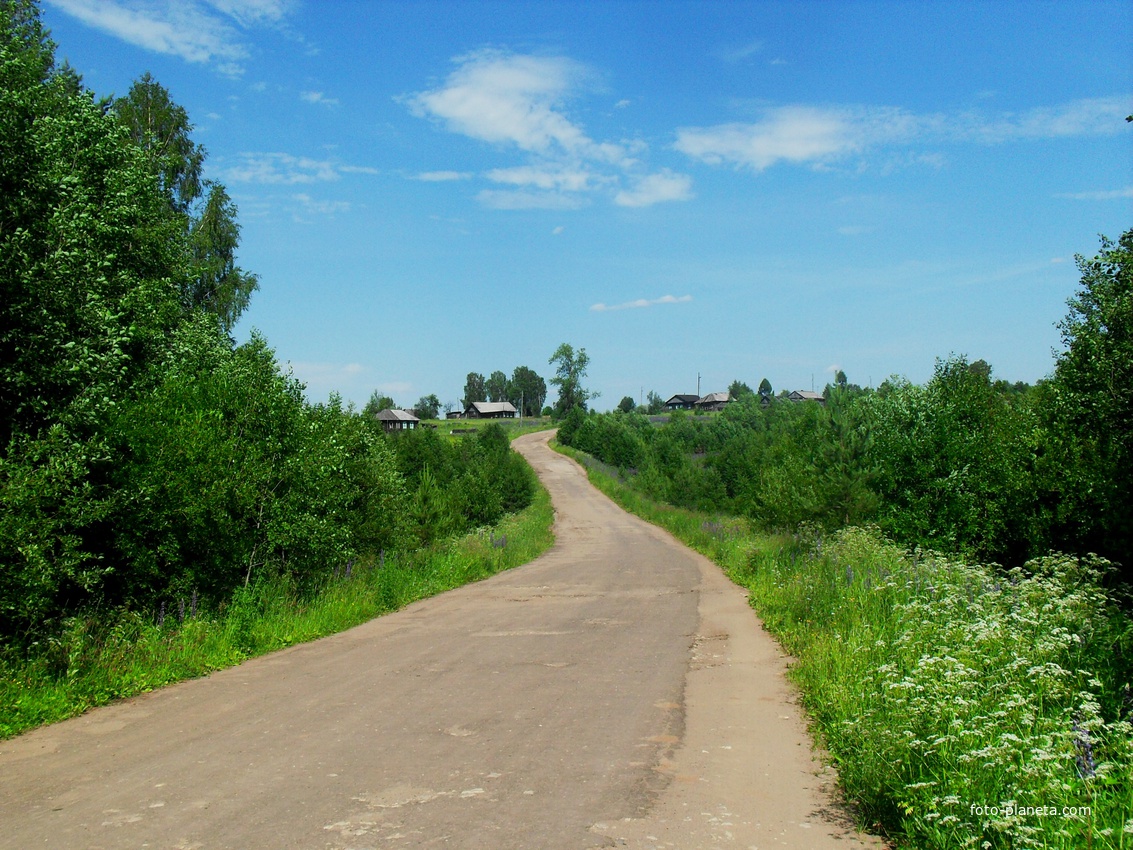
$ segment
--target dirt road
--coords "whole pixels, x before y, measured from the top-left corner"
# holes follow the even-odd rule
[[[557,508],[555,547],[525,567],[421,603],[344,633],[88,714],[0,744],[0,848],[231,848],[235,850],[422,848],[547,850],[601,847],[752,848],[850,848],[858,844],[829,801],[774,644],[761,632],[742,595],[716,568],[654,528],[626,514],[590,487],[576,464],[546,449],[546,432],[516,441],[549,487]]]

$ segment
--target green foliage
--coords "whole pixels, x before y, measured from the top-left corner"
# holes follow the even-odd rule
[[[1133,479],[1128,472],[1133,462],[1133,316],[1133,228],[1123,234],[1117,243],[1102,237],[1100,253],[1091,258],[1077,257],[1081,278],[1079,291],[1069,301],[1070,312],[1060,326],[1065,350],[1058,358],[1048,397],[1054,415],[1049,427],[1053,445],[1051,484],[1061,493],[1057,532],[1060,544],[1109,553],[1112,557],[1128,559],[1133,547]]]
[[[562,342],[547,362],[555,366],[555,375],[549,382],[558,389],[558,397],[554,406],[554,415],[559,418],[566,416],[572,409],[579,408],[585,411],[590,400],[598,396],[597,392],[586,390],[581,384],[586,375],[590,359],[583,348],[576,352],[570,344]]]
[[[434,393],[420,398],[414,409],[417,416],[421,419],[425,419],[434,420],[439,418],[441,404],[439,399]]]
[[[467,409],[472,403],[486,401],[487,397],[486,381],[483,375],[478,373],[469,373],[467,376],[462,403],[463,409]]]
[[[395,403],[392,398],[383,394],[379,390],[374,390],[363,410],[364,415],[371,417],[384,410],[395,409]]]
[[[485,388],[488,395],[488,400],[494,402],[503,402],[508,400],[509,390],[508,379],[504,372],[498,370],[491,373],[485,384]]]
[[[522,406],[521,416],[529,417],[539,416],[547,395],[547,385],[543,378],[526,366],[519,366],[514,369],[509,385],[509,392],[510,400],[518,407]]]
[[[938,362],[933,379],[923,389],[898,380],[869,400],[871,431],[870,459],[876,464],[875,485],[881,504],[879,519],[883,528],[900,540],[993,560],[1017,562],[1043,548],[1044,541],[1030,519],[1034,513],[1034,451],[1031,438],[1039,424],[1031,407],[994,390],[988,369],[972,368],[962,357]]]
[[[617,407],[617,410],[623,413],[629,413],[636,409],[636,403],[632,397],[628,396],[624,396],[619,403]]]
[[[186,233],[192,273],[182,286],[182,303],[186,311],[203,311],[215,317],[225,332],[230,332],[258,286],[258,277],[237,267],[235,261],[240,229],[236,219],[236,207],[222,184],[202,179],[202,168],[206,154],[203,148],[191,139],[192,126],[184,108],[173,102],[167,90],[147,73],[134,83],[127,95],[114,101],[111,110],[136,147],[144,153],[160,192]]]

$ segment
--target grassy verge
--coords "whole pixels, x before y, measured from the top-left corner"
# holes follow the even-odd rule
[[[768,628],[797,660],[792,669],[819,736],[837,764],[842,785],[866,826],[880,829],[902,846],[925,848],[1133,848],[1133,697],[1128,684],[1133,635],[1128,616],[1104,587],[1108,565],[1098,559],[1051,556],[1007,572],[993,565],[960,563],[935,553],[901,550],[870,529],[845,529],[834,535],[803,533],[778,538],[754,533],[744,521],[680,510],[650,502],[591,459],[566,450],[588,466],[592,482],[627,509],[663,527],[719,563],[734,580],[750,589],[752,603]]]
[[[256,656],[341,631],[419,600],[528,562],[551,546],[553,513],[549,495],[540,484],[531,507],[505,518],[496,526],[419,551],[382,556],[354,565],[348,573],[334,576],[317,593],[302,595],[282,580],[247,587],[219,612],[194,612],[192,603],[165,614],[162,624],[134,612],[119,612],[113,617],[73,618],[64,634],[32,660],[0,662],[0,738],[82,713],[86,709],[237,664]]]

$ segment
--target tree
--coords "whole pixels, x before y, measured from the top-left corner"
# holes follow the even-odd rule
[[[582,347],[576,352],[570,344],[563,342],[556,350],[548,362],[556,367],[555,376],[551,378],[551,384],[558,388],[558,396],[554,408],[554,416],[561,418],[576,407],[585,411],[589,400],[598,397],[599,393],[586,390],[580,381],[586,376],[589,358]]]
[[[491,373],[486,383],[486,390],[488,395],[488,399],[492,402],[503,402],[508,400],[508,379],[504,372],[498,370]]]
[[[728,390],[731,400],[738,400],[745,397],[754,395],[753,390],[745,383],[737,379],[731,383]]]
[[[487,399],[486,383],[483,375],[478,373],[468,373],[466,381],[462,403],[464,409],[467,409],[472,403],[486,401]]]
[[[393,399],[383,394],[378,390],[374,390],[369,400],[363,410],[364,415],[373,416],[382,411],[393,409],[395,406]]]
[[[1062,523],[1087,539],[1079,542],[1105,555],[1124,561],[1133,547],[1133,480],[1128,473],[1133,460],[1133,318],[1133,229],[1125,232],[1116,243],[1102,236],[1100,252],[1092,258],[1076,257],[1081,277],[1079,291],[1068,301],[1069,313],[1059,325],[1066,350],[1058,356],[1052,385],[1056,413],[1051,424],[1057,440],[1061,467],[1056,479],[1065,485]]]
[[[633,398],[629,396],[624,396],[616,408],[623,413],[628,413],[633,411],[636,407],[636,403]]]
[[[771,384],[767,378],[763,378],[760,383],[758,389],[758,394],[763,398],[770,398],[773,394],[773,389]]]
[[[414,409],[417,416],[421,419],[438,419],[441,405],[439,398],[434,394],[430,394],[420,398],[417,403]]]
[[[189,234],[189,243],[195,274],[183,287],[182,300],[186,311],[202,310],[215,316],[226,333],[230,332],[258,286],[258,277],[241,269],[235,263],[240,229],[236,219],[236,207],[222,184],[202,179],[202,167],[207,152],[191,139],[192,126],[185,110],[171,99],[167,90],[146,73],[134,83],[127,95],[113,102],[113,112],[136,146],[144,152],[160,191]]]
[[[646,410],[651,415],[660,414],[664,408],[664,399],[652,389],[646,396]]]
[[[522,405],[522,416],[538,416],[541,412],[547,393],[547,385],[543,378],[526,366],[519,366],[514,369],[510,383],[510,400],[518,406]]]

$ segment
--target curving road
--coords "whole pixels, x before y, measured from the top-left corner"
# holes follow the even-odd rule
[[[556,545],[529,565],[415,605],[346,632],[134,699],[0,743],[0,848],[166,848],[214,850],[362,850],[366,848],[474,848],[478,850],[546,850],[602,847],[751,848],[849,848],[860,842],[827,794],[830,779],[813,759],[799,710],[783,677],[785,659],[759,627],[741,592],[712,565],[659,530],[626,514],[589,485],[578,465],[548,450],[546,431],[515,441],[550,490],[556,507]]]

